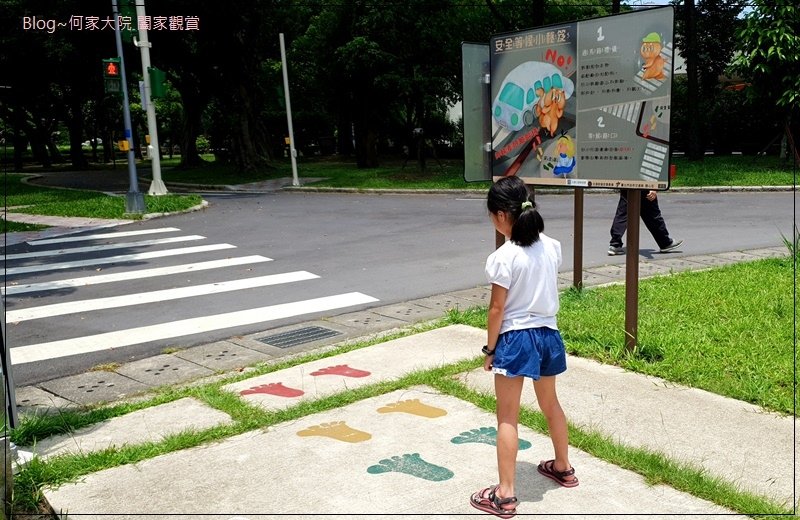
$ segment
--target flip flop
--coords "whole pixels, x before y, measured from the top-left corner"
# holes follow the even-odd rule
[[[516,505],[519,500],[515,497],[500,498],[496,495],[497,485],[477,491],[471,495],[470,504],[477,509],[504,519],[513,518],[516,514],[516,507],[509,509],[502,508],[501,505],[512,504]]]
[[[574,467],[564,471],[557,471],[554,466],[554,460],[549,460],[547,461],[542,461],[537,467],[539,473],[553,480],[562,486],[570,488],[575,487],[579,484],[577,477],[568,480],[563,477],[574,476],[575,471]]]

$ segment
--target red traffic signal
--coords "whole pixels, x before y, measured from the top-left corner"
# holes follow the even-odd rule
[[[103,59],[103,72],[104,78],[117,79],[121,79],[120,58],[116,57],[117,58]]]

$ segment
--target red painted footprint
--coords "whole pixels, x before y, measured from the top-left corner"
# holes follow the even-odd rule
[[[262,394],[266,394],[284,397],[297,397],[303,395],[304,391],[297,389],[284,386],[281,382],[276,383],[270,383],[257,386],[241,391],[240,395]]]
[[[337,375],[357,378],[369,376],[370,372],[352,368],[347,365],[338,365],[324,368],[311,373],[312,376],[327,375]]]

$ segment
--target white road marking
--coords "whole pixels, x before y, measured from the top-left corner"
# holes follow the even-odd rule
[[[304,271],[286,273],[191,286],[124,295],[66,302],[46,305],[11,311],[6,311],[6,323],[16,323],[24,321],[97,310],[123,307],[193,297],[294,282],[319,278],[320,276]]]
[[[61,249],[5,255],[7,261],[30,258],[34,258],[91,252],[95,252],[113,249],[140,247],[173,243],[205,239],[205,237],[198,235],[191,235],[187,236],[148,240],[138,242],[118,243],[94,246],[81,247],[70,249]]]
[[[235,248],[236,246],[229,244],[212,244],[210,245],[198,246],[143,253],[125,255],[67,262],[49,264],[7,268],[5,272],[6,276],[26,273],[74,268],[114,263],[127,262],[186,254],[219,250],[224,249]]]
[[[85,241],[127,237],[158,233],[163,233],[181,231],[177,228],[168,227],[149,230],[143,230],[107,233],[92,235],[87,235],[76,237],[64,237],[49,239],[45,239],[28,241],[27,244],[34,246],[55,244],[60,243]]]
[[[50,359],[94,352],[160,340],[240,326],[267,322],[299,315],[326,311],[380,301],[376,298],[357,292],[331,296],[214,315],[194,318],[70,339],[55,341],[12,348],[10,354],[12,364],[17,365]]]
[[[0,287],[0,294],[10,295],[85,286],[122,281],[177,274],[256,263],[273,261],[272,259],[258,255],[224,259],[163,267],[91,276],[60,280],[51,282],[43,282],[9,286],[5,288]]]

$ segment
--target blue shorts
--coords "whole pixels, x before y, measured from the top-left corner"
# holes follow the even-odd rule
[[[559,331],[545,327],[507,331],[499,336],[492,365],[492,372],[509,377],[524,376],[537,380],[542,376],[553,376],[566,371],[566,354],[564,345]]]

